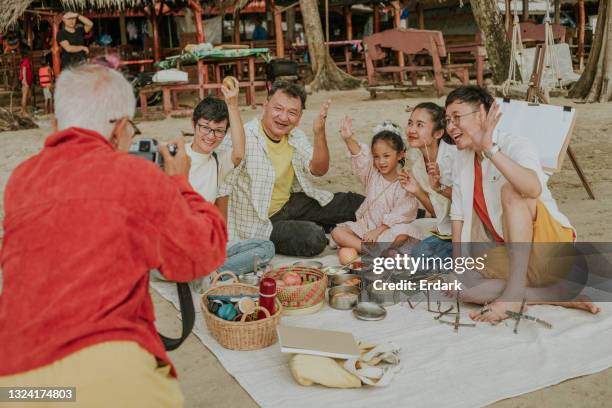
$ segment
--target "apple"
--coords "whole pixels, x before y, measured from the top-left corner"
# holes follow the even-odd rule
[[[302,279],[300,275],[294,272],[288,272],[283,275],[283,281],[286,286],[294,286],[301,285],[302,283]]]

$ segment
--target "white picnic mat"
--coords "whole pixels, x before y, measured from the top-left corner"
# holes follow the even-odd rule
[[[553,324],[553,330],[548,330],[528,321],[521,322],[518,335],[513,334],[513,322],[495,326],[481,324],[474,328],[462,328],[455,334],[453,327],[438,323],[422,302],[414,311],[402,304],[388,308],[388,318],[377,322],[365,322],[355,319],[349,311],[337,311],[326,306],[314,315],[282,317],[281,324],[352,332],[357,339],[375,343],[392,341],[401,346],[402,370],[387,388],[366,388],[346,390],[330,389],[321,386],[303,387],[294,381],[288,368],[288,355],[281,353],[278,343],[262,350],[245,352],[223,349],[209,334],[198,306],[194,332],[201,341],[261,407],[360,407],[387,406],[469,407],[480,406],[555,384],[568,379],[597,372],[612,366],[612,304],[600,303],[601,311],[596,317],[583,312],[548,306],[531,306],[529,314],[539,317]],[[176,307],[178,303],[174,283],[152,281],[151,286]],[[325,256],[323,262],[336,263],[335,257]],[[277,257],[275,263],[290,259]],[[466,320],[469,309],[464,307]]]

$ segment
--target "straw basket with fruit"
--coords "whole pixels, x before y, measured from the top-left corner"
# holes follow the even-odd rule
[[[275,269],[265,274],[265,277],[276,279],[277,285],[277,298],[281,301],[285,314],[297,314],[317,311],[324,304],[325,292],[328,282],[326,274],[319,269],[315,268],[297,265],[292,265]]]

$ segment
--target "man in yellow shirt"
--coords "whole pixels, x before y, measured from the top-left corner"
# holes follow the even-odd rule
[[[330,100],[324,104],[313,124],[313,144],[311,145],[305,133],[298,128],[306,100],[304,89],[300,85],[278,80],[273,86],[264,105],[262,116],[244,125],[246,140],[246,154],[240,165],[227,177],[225,185],[221,187],[220,195],[229,195],[228,224],[231,239],[246,239],[253,238],[270,239],[275,245],[276,253],[297,256],[315,256],[323,251],[327,243],[322,225],[335,224],[355,219],[355,213],[363,201],[363,196],[353,193],[332,193],[315,188],[311,183],[312,177],[324,176],[329,169],[329,152],[326,139],[325,126]]]

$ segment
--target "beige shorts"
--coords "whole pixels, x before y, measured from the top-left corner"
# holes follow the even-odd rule
[[[0,387],[76,387],[76,402],[35,402],[37,408],[47,407],[54,408],[96,408],[119,407],[132,408],[174,408],[183,406],[183,396],[176,378],[170,376],[170,365],[160,365],[154,356],[134,342],[126,341],[111,341],[87,347],[49,365],[16,375],[0,377]],[[2,407],[12,407],[21,408],[25,407],[24,403],[1,403]]]

